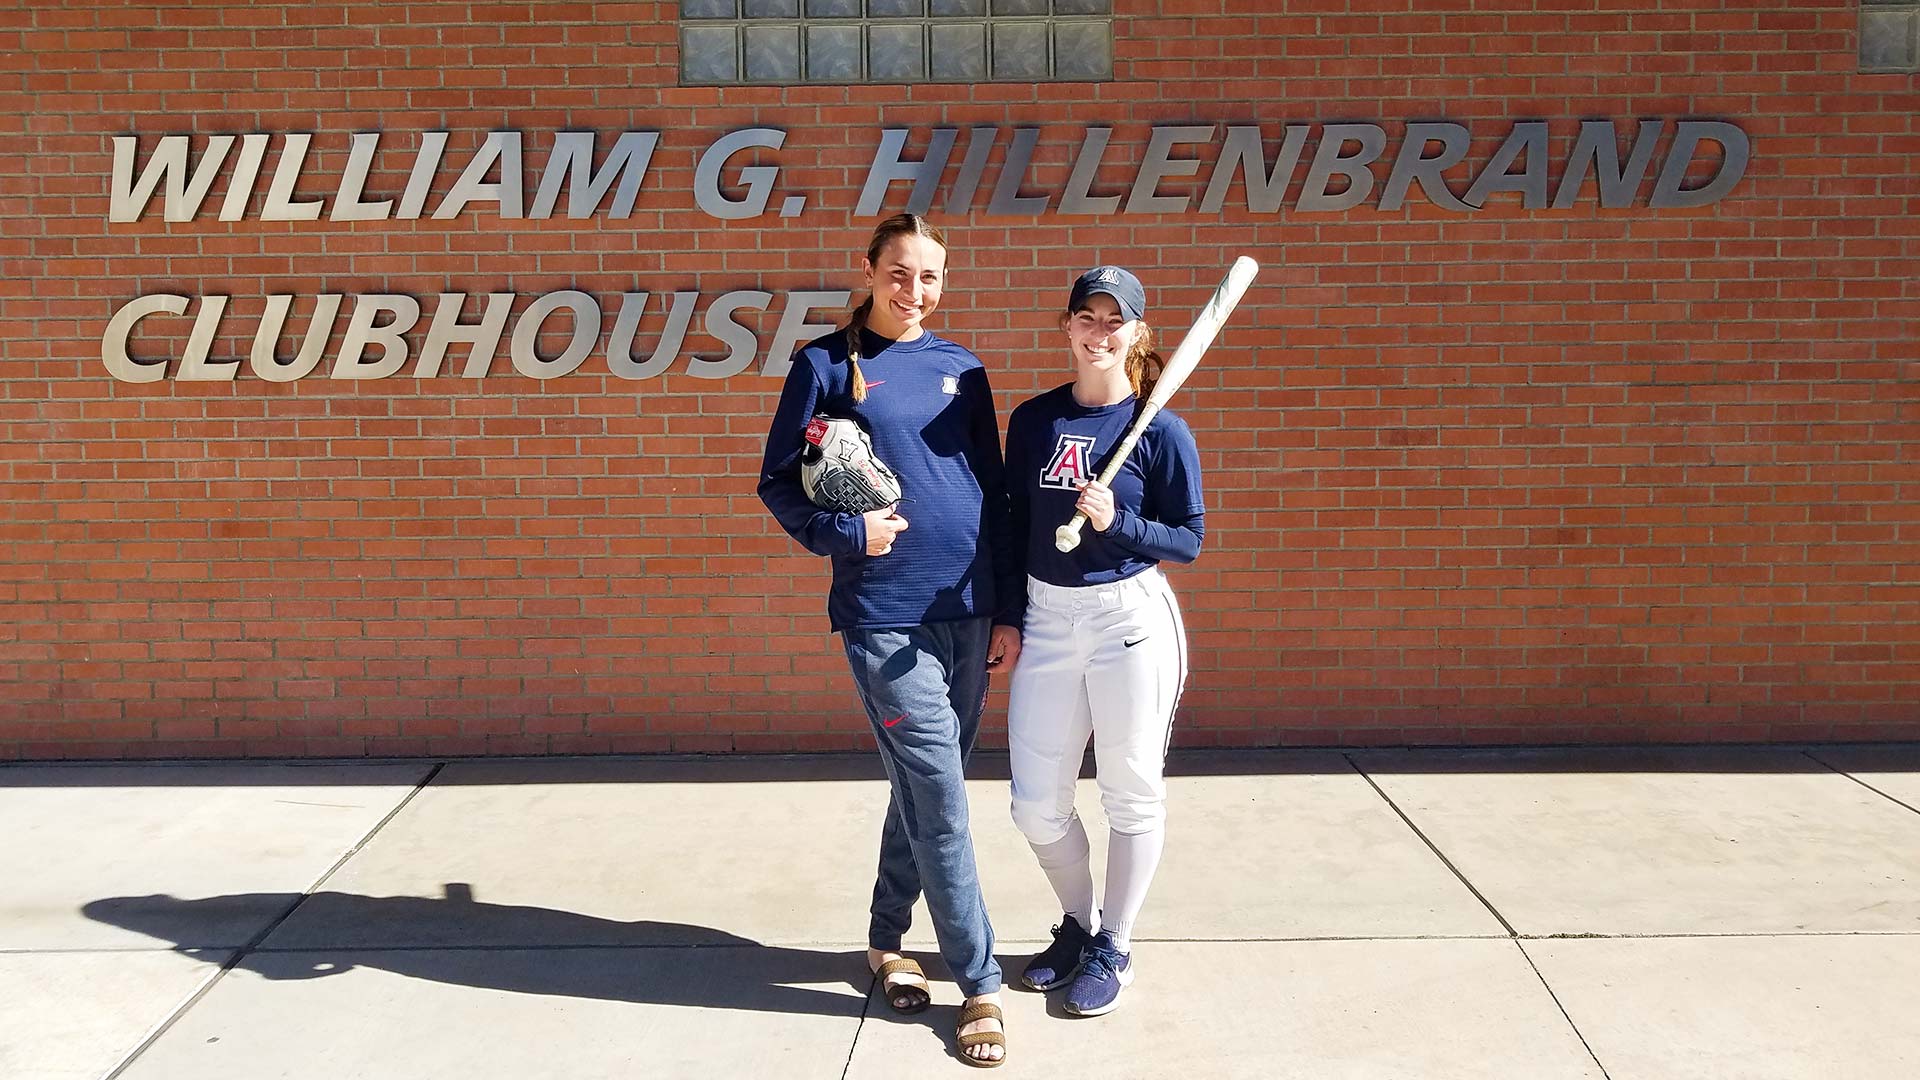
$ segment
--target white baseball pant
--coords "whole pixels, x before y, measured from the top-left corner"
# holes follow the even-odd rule
[[[1051,845],[1066,836],[1073,818],[1075,786],[1089,736],[1094,742],[1098,787],[1111,831],[1122,836],[1156,831],[1165,821],[1164,763],[1175,708],[1187,674],[1187,645],[1177,603],[1164,575],[1152,568],[1118,583],[1065,588],[1030,579],[1022,648],[1011,681],[1009,725],[1012,817],[1032,845]]]

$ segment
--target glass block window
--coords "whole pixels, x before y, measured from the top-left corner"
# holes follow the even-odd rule
[[[1113,78],[1112,0],[680,0],[681,85],[1102,81]]]
[[[1865,0],[1860,7],[1858,67],[1863,72],[1912,73],[1920,70],[1920,0]]]

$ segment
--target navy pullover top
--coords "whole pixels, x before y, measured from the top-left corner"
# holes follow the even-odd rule
[[[1096,479],[1137,415],[1138,400],[1131,395],[1117,404],[1089,407],[1076,403],[1069,383],[1031,399],[1015,409],[1008,425],[1006,458],[1015,534],[1021,540],[1025,573],[1052,585],[1073,587],[1108,583],[1131,577],[1163,560],[1186,564],[1198,556],[1204,533],[1204,504],[1197,447],[1189,427],[1176,414],[1157,412],[1112,483],[1116,512],[1110,528],[1103,534],[1086,525],[1079,547],[1062,554],[1054,545],[1054,531],[1073,516],[1078,495],[1076,481]]]
[[[865,402],[853,402],[845,332],[819,337],[796,353],[769,431],[757,493],[788,534],[813,553],[831,558],[832,580],[827,606],[832,629],[908,627],[995,614],[1001,601],[1023,599],[1012,540],[1003,465],[991,389],[982,363],[969,350],[926,331],[911,341],[893,341],[863,330],[861,368],[869,390]],[[801,486],[798,461],[808,420],[817,413],[855,420],[870,436],[876,456],[899,476],[904,500],[896,511],[910,523],[885,556],[867,556],[865,522],[860,515],[835,513],[813,505]],[[1019,625],[1019,613],[997,620]]]

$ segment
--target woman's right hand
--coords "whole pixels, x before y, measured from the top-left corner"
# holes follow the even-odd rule
[[[866,530],[866,554],[872,558],[887,554],[891,551],[895,538],[909,527],[908,521],[897,514],[897,506],[862,514]]]

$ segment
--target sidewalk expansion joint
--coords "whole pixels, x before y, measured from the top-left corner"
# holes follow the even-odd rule
[[[753,952],[769,949],[837,948],[852,952],[865,948],[858,942],[650,943],[528,942],[468,943],[433,942],[366,944],[342,942],[249,949],[249,955],[297,955],[323,952],[365,954],[408,952],[545,952],[594,951],[627,952],[732,951]],[[1247,944],[1376,941],[1508,940],[1513,934],[1438,933],[1434,934],[1316,935],[1282,935],[1247,937],[1163,937],[1135,936],[1134,941],[1144,945],[1243,945]],[[998,940],[997,947],[1045,943]],[[907,955],[935,953],[933,949],[908,948]],[[65,950],[81,953],[100,950]]]
[[[204,944],[191,946],[64,946],[40,948],[0,948],[0,956],[27,955],[100,955],[174,953],[190,956],[205,953],[224,952],[242,947],[234,944],[216,945]]]
[[[1529,941],[1603,940],[1612,941],[1655,940],[1688,940],[1797,938],[1816,937],[1907,937],[1920,936],[1920,930],[1801,930],[1701,932],[1623,932],[1605,933],[1585,932],[1533,933],[1516,935],[1516,940]]]
[[[1136,936],[1134,940],[1143,945],[1236,945],[1362,942],[1480,941],[1518,940],[1527,942],[1758,939],[1836,937],[1920,937],[1920,929],[1838,930],[1806,930],[1762,931],[1483,933],[1332,934],[1199,937]],[[856,942],[668,943],[527,942],[511,943],[457,943],[435,942],[368,944],[339,942],[277,947],[262,946],[246,949],[248,956],[290,956],[319,953],[382,954],[412,952],[488,953],[493,952],[661,952],[825,948],[858,951],[862,946]],[[240,950],[241,946],[225,945],[188,948],[92,948],[0,949],[0,955],[84,955],[163,952],[206,953]],[[931,949],[909,949],[907,954],[928,953]],[[1010,947],[1021,942],[1001,941]]]
[[[1516,939],[1514,944],[1568,1025],[1601,1073],[1603,1080],[1610,1080],[1610,1075],[1586,1038],[1572,1018],[1526,949],[1523,941]]]
[[[1820,765],[1846,778],[1889,801],[1919,815],[1920,809],[1911,804],[1876,787],[1848,771],[1840,768],[1822,759],[1810,750],[1801,750],[1803,754]]]
[[[850,1040],[846,1058],[841,1075],[840,1080],[845,1080],[850,1073],[852,1064],[865,1024],[872,1012],[875,995],[874,990],[880,981],[876,974],[863,1003],[862,1010],[854,1032]]]
[[[210,992],[212,988],[288,919],[308,897],[317,890],[368,843],[427,787],[447,764],[439,760],[394,807],[369,829],[277,916],[240,948],[115,1065],[102,1076],[101,1080],[116,1080],[142,1055]]]
[[[1350,753],[1342,753],[1342,757],[1356,773],[1360,776],[1442,863],[1503,927],[1508,937],[1517,938],[1519,934],[1502,914],[1414,822],[1355,760]]]

